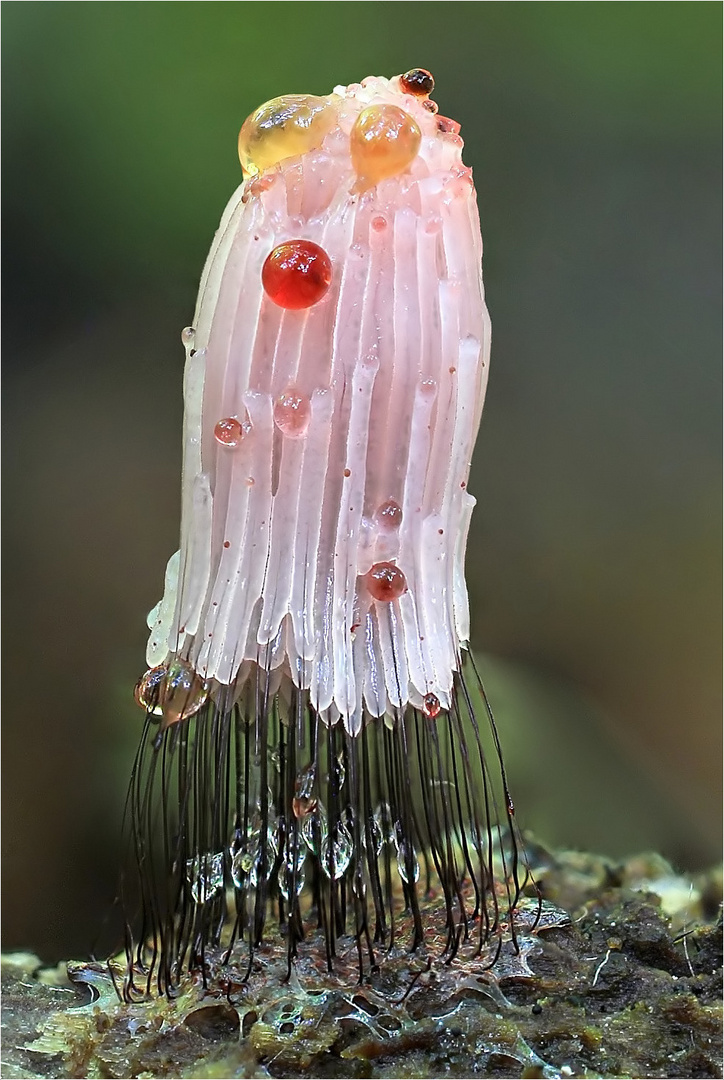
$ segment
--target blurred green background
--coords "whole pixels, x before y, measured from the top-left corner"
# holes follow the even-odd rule
[[[3,3],[4,297],[4,558],[3,927],[5,948],[32,947],[49,960],[86,952],[115,884],[121,804],[141,721],[130,692],[144,665],[145,614],[160,596],[165,561],[178,543],[182,352],[179,334],[191,318],[199,274],[223,206],[240,179],[235,140],[242,119],[263,100],[284,92],[326,93],[336,84],[422,65],[434,71],[441,113],[460,119],[478,189],[485,244],[485,278],[493,325],[493,369],[470,488],[478,499],[468,557],[475,644],[500,722],[521,822],[552,843],[590,847],[617,856],[654,845],[683,869],[720,857],[720,130],[721,7],[715,3]]]

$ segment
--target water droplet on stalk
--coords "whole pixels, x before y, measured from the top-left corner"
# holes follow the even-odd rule
[[[186,875],[194,902],[203,905],[223,890],[224,876],[224,852],[218,852],[200,855],[186,862]]]
[[[293,387],[289,387],[279,397],[274,405],[273,415],[275,424],[285,437],[292,438],[300,438],[305,435],[309,425],[311,414],[311,407],[309,398],[301,394]]]

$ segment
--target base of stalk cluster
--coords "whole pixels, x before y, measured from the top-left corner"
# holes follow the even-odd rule
[[[305,691],[271,694],[269,675],[262,670],[233,705],[211,696],[194,716],[159,730],[157,716],[148,711],[131,781],[127,811],[128,864],[122,888],[126,933],[125,999],[173,991],[187,973],[199,972],[205,980],[212,955],[249,972],[272,924],[287,938],[287,974],[310,936],[323,937],[327,969],[333,971],[343,942],[356,942],[358,978],[379,967],[388,951],[402,947],[452,959],[458,954],[496,959],[496,942],[515,938],[513,912],[530,874],[519,862],[519,847],[495,723],[471,658],[466,656],[454,683],[450,710],[406,708],[383,718],[366,717],[361,733],[352,737],[341,723],[328,727],[312,709]]]

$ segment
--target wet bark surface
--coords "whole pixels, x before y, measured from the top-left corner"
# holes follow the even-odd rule
[[[516,928],[517,948],[508,940],[491,969],[494,949],[464,950],[447,964],[432,942],[426,956],[394,949],[382,958],[379,969],[358,982],[356,942],[349,938],[331,973],[327,971],[323,943],[312,930],[288,980],[285,940],[278,936],[256,952],[249,972],[247,954],[225,965],[210,955],[206,981],[188,977],[177,996],[121,1005],[104,966],[74,962],[50,971],[28,953],[3,958],[2,1077],[22,1077],[721,1077],[722,972],[721,871],[691,879],[679,877],[658,856],[644,856],[619,865],[593,855],[548,852],[531,844],[530,853],[545,901],[537,926],[535,901],[524,899]]]

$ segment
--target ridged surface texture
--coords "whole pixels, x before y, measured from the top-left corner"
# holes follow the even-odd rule
[[[311,706],[332,724],[341,718],[353,734],[366,715],[379,716],[434,694],[446,709],[470,623],[463,562],[473,499],[466,486],[487,380],[490,333],[481,277],[482,250],[475,190],[461,158],[462,141],[455,130],[385,78],[370,78],[360,85],[336,88],[337,122],[318,147],[244,181],[227,206],[204,270],[193,327],[187,336],[181,549],[168,565],[164,599],[150,616],[149,664],[182,656],[211,684],[242,686],[258,667],[309,691]],[[350,156],[350,131],[362,108],[380,104],[394,104],[411,114],[422,134],[419,152],[406,171],[359,191]],[[314,241],[332,262],[332,282],[322,300],[305,310],[287,310],[275,304],[262,287],[262,266],[274,247],[293,238]],[[311,417],[304,437],[288,439],[274,423],[274,404],[290,385],[311,403]],[[373,599],[365,575],[378,562],[391,562],[403,572],[408,590],[392,602]],[[246,421],[248,431],[238,447],[222,446],[213,435],[217,422],[229,416]],[[390,528],[377,510],[391,499],[403,510],[399,528]]]

